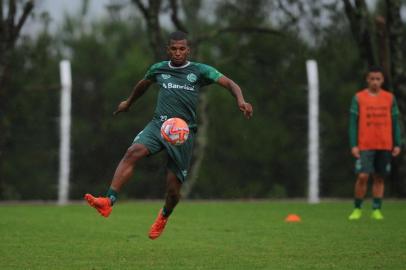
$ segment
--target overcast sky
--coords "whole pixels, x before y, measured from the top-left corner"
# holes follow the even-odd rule
[[[35,6],[36,14],[40,14],[45,11],[49,13],[52,21],[51,26],[51,30],[56,30],[60,24],[65,14],[74,14],[79,11],[84,0],[35,0]],[[107,14],[106,9],[107,5],[113,2],[129,3],[131,0],[89,0],[88,17],[89,21],[98,17],[102,17]],[[38,29],[38,25],[34,23],[24,25],[23,32],[28,33],[33,33]],[[206,8],[211,6],[210,2],[216,2],[216,0],[205,0]],[[366,0],[369,6],[373,6],[377,0]],[[402,14],[404,18],[405,16],[406,10],[403,10]],[[246,0],[239,0],[242,1],[248,1]]]
[[[51,30],[55,31],[61,23],[63,19],[65,14],[70,14],[72,15],[78,12],[82,6],[83,0],[35,0],[35,14],[39,15],[44,12],[46,12],[50,15],[51,19],[51,25],[50,23]],[[105,6],[111,2],[111,0],[89,0],[89,7],[88,12],[89,16],[86,16],[90,19],[98,17],[107,15],[106,11]],[[30,23],[25,24],[22,30],[23,33],[27,33],[31,34],[36,33],[39,28],[39,26],[36,20],[31,20]]]
[[[38,10],[44,11],[48,11],[53,19],[63,18],[64,13],[72,14],[76,13],[81,7],[83,0],[37,0],[35,3]],[[91,16],[102,16],[105,12],[105,6],[111,2],[110,0],[89,0],[89,12]]]

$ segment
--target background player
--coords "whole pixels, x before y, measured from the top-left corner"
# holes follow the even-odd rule
[[[214,68],[204,64],[188,61],[190,49],[186,34],[179,31],[170,34],[167,50],[169,61],[160,62],[151,66],[144,78],[137,83],[130,96],[119,104],[114,114],[126,112],[137,99],[144,94],[151,84],[157,83],[160,88],[156,107],[153,118],[135,138],[132,145],[128,149],[119,164],[116,170],[106,197],[94,197],[90,194],[85,194],[85,200],[104,217],[108,217],[123,185],[132,177],[137,161],[149,155],[155,154],[163,150],[168,152],[168,160],[166,182],[167,182],[165,203],[149,232],[149,238],[154,239],[160,236],[170,215],[180,199],[180,191],[182,184],[186,180],[190,163],[196,128],[196,111],[198,103],[198,96],[200,88],[212,83],[216,83],[229,90],[236,99],[239,108],[247,119],[253,115],[252,106],[245,101],[240,87],[234,82],[222,74]],[[191,132],[187,141],[182,146],[173,146],[163,140],[160,134],[160,127],[165,120],[174,117],[183,118],[188,124]]]
[[[372,206],[373,210],[371,217],[377,220],[384,219],[381,210],[382,200],[384,193],[384,177],[390,173],[392,156],[395,157],[399,155],[401,150],[401,138],[398,118],[399,112],[395,98],[393,94],[381,88],[384,81],[383,70],[379,67],[371,67],[368,72],[366,79],[368,88],[360,91],[353,97],[350,112],[350,126],[349,130],[351,149],[352,154],[356,159],[356,172],[358,175],[355,186],[355,208],[349,217],[349,220],[357,220],[361,218],[362,213],[361,208],[367,189],[367,185],[370,175],[373,180],[372,188],[373,202]]]

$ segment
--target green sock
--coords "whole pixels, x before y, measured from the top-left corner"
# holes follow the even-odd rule
[[[107,194],[106,196],[110,199],[111,203],[112,206],[116,201],[118,198],[118,192],[111,188],[109,188],[108,192],[107,190]]]
[[[361,209],[362,204],[363,200],[364,199],[355,198],[354,200],[354,204],[355,208],[357,208]]]
[[[373,198],[372,208],[375,210],[376,209],[381,209],[382,203],[382,199],[380,198]]]
[[[172,210],[168,210],[165,206],[162,208],[162,215],[167,218],[168,217],[169,217],[172,212]]]

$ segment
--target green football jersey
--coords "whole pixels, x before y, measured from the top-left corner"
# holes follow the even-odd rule
[[[192,129],[196,127],[196,111],[198,103],[198,96],[201,88],[212,83],[217,81],[223,75],[213,67],[203,64],[195,62],[188,62],[184,65],[179,67],[175,67],[171,65],[170,61],[164,61],[152,65],[146,74],[144,78],[155,82],[160,86],[156,108],[154,114],[154,120],[164,121],[169,118],[176,117],[184,119]]]

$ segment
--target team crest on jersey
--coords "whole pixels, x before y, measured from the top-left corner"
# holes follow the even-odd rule
[[[161,74],[161,77],[166,80],[167,78],[168,80],[171,76],[172,75],[166,74]]]
[[[187,80],[193,83],[194,82],[197,80],[197,76],[193,73],[191,73],[187,75]]]

